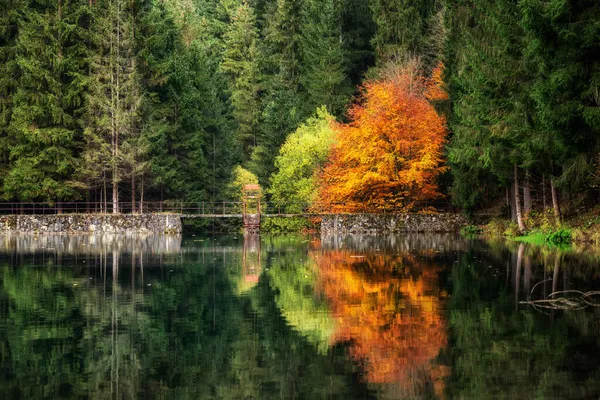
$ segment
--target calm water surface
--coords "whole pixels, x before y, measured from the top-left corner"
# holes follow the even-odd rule
[[[600,268],[597,256],[568,249],[540,248],[516,243],[472,241],[449,235],[415,235],[381,238],[353,237],[271,236],[166,237],[74,236],[0,236],[0,399],[104,398],[109,399],[269,399],[523,398],[596,399],[600,397],[600,306],[600,296],[582,294],[600,289]],[[530,300],[556,299],[560,302],[526,304]]]

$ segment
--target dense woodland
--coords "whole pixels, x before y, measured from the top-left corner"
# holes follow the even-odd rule
[[[576,204],[597,198],[600,176],[600,3],[592,0],[38,0],[2,0],[0,6],[0,194],[5,201],[92,201],[101,203],[104,211],[118,211],[119,201],[140,204],[146,200],[220,201],[237,197],[240,183],[257,180],[265,189],[269,201],[293,211],[310,206],[345,211],[385,208],[414,209],[421,201],[448,200],[467,210],[507,204],[518,221],[533,208],[553,207],[559,219],[561,200]]]

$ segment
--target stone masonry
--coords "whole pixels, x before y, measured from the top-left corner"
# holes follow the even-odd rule
[[[0,232],[31,233],[37,234],[76,233],[86,234],[93,233],[111,233],[115,234],[128,233],[180,234],[182,230],[181,218],[177,215],[161,214],[126,214],[120,215],[98,214],[63,214],[59,215],[14,215],[0,216]]]

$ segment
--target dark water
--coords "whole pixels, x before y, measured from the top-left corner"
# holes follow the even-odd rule
[[[600,296],[587,293],[600,289],[600,268],[597,256],[568,249],[551,249],[501,242],[468,241],[452,235],[414,235],[383,238],[349,238],[289,236],[185,238],[139,237],[0,236],[0,399],[84,398],[103,399],[155,398],[164,399],[366,399],[425,398],[494,399],[597,399],[600,395],[600,306]],[[562,298],[533,306],[522,302]],[[572,291],[548,297],[553,292]]]

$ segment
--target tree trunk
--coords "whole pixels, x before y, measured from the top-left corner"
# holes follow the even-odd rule
[[[552,177],[550,181],[551,187],[551,193],[553,206],[554,214],[556,220],[560,225],[561,221],[561,213],[558,195],[556,187],[553,179]]]
[[[144,192],[144,182],[143,175],[141,178],[140,193],[139,214],[143,214],[143,210]]]
[[[543,202],[543,206],[544,216],[547,209],[546,192],[545,173],[542,178],[542,192]]]
[[[510,211],[511,221],[516,223],[517,221],[516,207],[515,200],[514,189],[514,185],[510,185],[509,191],[510,193]]]
[[[523,190],[524,198],[524,212],[525,216],[529,215],[532,209],[531,192],[530,180],[530,176],[529,169],[526,169],[526,176]]]
[[[526,230],[522,215],[521,207],[519,190],[518,169],[516,162],[514,165],[514,188],[515,208],[518,226],[520,232],[524,232]]]
[[[106,176],[104,176],[103,183],[104,187],[103,188],[104,199],[103,200],[103,213],[108,213],[107,206],[108,203],[107,198],[107,183]]]
[[[113,171],[113,184],[112,186],[113,190],[112,195],[113,211],[112,209],[113,214],[118,214],[119,212],[119,206],[118,201],[119,203],[118,184],[117,179],[116,172]]]
[[[132,213],[136,213],[136,191],[135,186],[136,188],[135,178],[135,174],[132,170],[131,177],[131,207],[132,207],[131,211]]]

